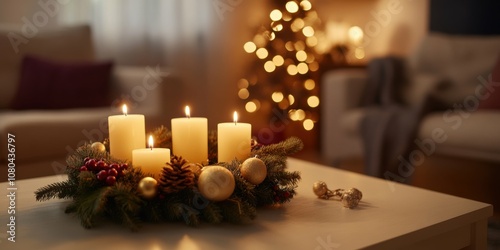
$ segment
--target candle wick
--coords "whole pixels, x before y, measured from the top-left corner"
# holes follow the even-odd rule
[[[153,150],[153,146],[150,146],[151,152]]]

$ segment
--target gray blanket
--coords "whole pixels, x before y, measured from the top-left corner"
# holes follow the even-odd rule
[[[382,177],[387,170],[397,174],[397,168],[399,164],[398,156],[405,157],[409,152],[416,134],[419,123],[423,115],[432,109],[427,101],[416,107],[405,105],[401,100],[402,92],[407,82],[405,78],[405,66],[402,59],[392,57],[373,59],[368,66],[369,76],[368,84],[363,99],[367,111],[361,123],[361,131],[365,154],[365,166],[367,174],[378,177]]]

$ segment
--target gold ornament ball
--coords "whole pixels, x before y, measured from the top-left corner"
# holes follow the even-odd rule
[[[356,196],[351,194],[347,192],[343,194],[341,198],[341,201],[344,207],[351,209],[356,207],[359,203],[360,200]]]
[[[100,152],[102,152],[106,151],[106,148],[104,144],[100,142],[95,142],[91,144],[91,148]]]
[[[225,200],[230,197],[233,192],[235,188],[235,182],[234,177],[230,171],[224,167],[220,166],[208,166],[204,167],[198,179],[198,188],[200,192],[203,196],[209,200],[214,201],[221,201]]]
[[[355,188],[351,188],[346,191],[348,193],[357,199],[360,200],[362,199],[362,192],[359,190]]]
[[[320,197],[326,194],[328,190],[327,188],[327,184],[325,182],[321,181],[318,181],[313,184],[313,192],[319,197]]]
[[[145,177],[141,179],[138,186],[139,186],[139,190],[142,196],[148,199],[155,197],[157,192],[157,184],[158,184],[157,180],[151,177]]]
[[[242,164],[240,169],[242,177],[246,180],[252,184],[257,185],[263,182],[267,175],[267,169],[265,164],[262,160],[255,157],[253,157],[245,160]]]

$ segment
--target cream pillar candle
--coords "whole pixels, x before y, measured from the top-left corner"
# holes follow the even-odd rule
[[[142,171],[146,174],[152,174],[154,178],[154,176],[159,177],[163,168],[167,162],[170,162],[170,150],[166,148],[153,148],[153,139],[151,135],[149,138],[149,148],[143,149],[137,149],[133,150],[132,154],[133,154],[132,160],[134,167],[141,167]]]
[[[237,121],[238,117],[235,111],[233,117],[235,122],[229,123],[218,123],[218,162],[229,162],[235,159],[242,161],[249,157],[251,148],[251,124],[247,123],[238,123]]]
[[[123,104],[123,115],[108,116],[109,135],[110,145],[110,154],[117,158],[125,160],[132,160],[132,150],[145,147],[145,120],[144,115],[136,114],[127,114],[127,106]]]
[[[175,155],[181,156],[189,162],[200,163],[206,163],[208,158],[208,123],[207,118],[197,117],[190,117],[190,111],[188,106],[186,106],[185,110],[187,118],[175,118],[171,120],[172,136],[172,150]]]

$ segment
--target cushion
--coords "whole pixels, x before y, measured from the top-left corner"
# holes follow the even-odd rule
[[[27,39],[23,34],[23,25],[8,25],[0,24],[0,109],[5,109],[9,108],[17,91],[22,61],[25,55],[35,55],[42,57],[50,58],[54,60],[67,62],[72,61],[76,62],[81,61],[90,61],[95,59],[91,31],[89,25],[51,28],[49,27],[40,28],[34,37]]]
[[[490,95],[485,99],[481,101],[478,108],[481,109],[500,109],[500,55],[493,69],[491,74],[490,85],[490,91],[488,91]]]
[[[112,68],[112,62],[107,62],[95,63],[91,62],[71,63],[65,63],[46,60],[38,57],[30,56],[26,56],[22,62],[19,86],[16,94],[11,106],[12,109],[20,110],[29,109],[58,109],[107,106],[111,103],[109,96],[110,83],[110,79]]]

